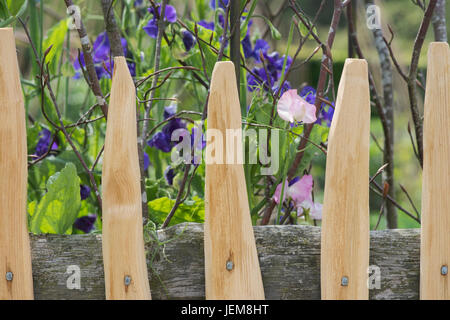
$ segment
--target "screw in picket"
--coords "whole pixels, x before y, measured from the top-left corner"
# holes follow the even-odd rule
[[[131,277],[128,275],[127,274],[124,278],[124,282],[125,286],[129,286],[131,283]]]
[[[349,280],[347,276],[343,276],[341,279],[341,286],[348,286],[348,284]]]
[[[232,271],[232,270],[234,266],[233,262],[231,261],[227,261],[226,264],[226,268],[228,271]]]
[[[448,274],[448,267],[447,265],[443,265],[441,268],[441,275],[445,276],[446,275]]]
[[[13,273],[9,271],[6,273],[6,280],[8,281],[12,281],[13,279]]]

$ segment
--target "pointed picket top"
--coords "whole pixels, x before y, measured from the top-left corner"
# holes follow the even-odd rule
[[[15,38],[12,28],[1,28],[0,33],[0,113],[1,117],[0,126],[0,248],[0,300],[7,299],[33,299],[33,286],[30,247],[27,224],[26,212],[27,198],[27,149],[25,112],[21,87],[19,69],[16,53]]]
[[[151,299],[146,263],[142,222],[142,203],[140,182],[140,174],[137,145],[136,104],[136,96],[134,84],[124,57],[115,57],[114,62],[114,75],[113,75],[104,154],[102,179],[103,193],[103,252],[105,276],[106,299]]]
[[[421,276],[420,280],[421,292],[421,299],[450,299],[450,276],[447,271],[450,264],[450,199],[449,194],[450,182],[450,52],[448,44],[443,42],[430,43],[428,54],[428,63],[424,113],[424,129],[423,136],[424,140],[422,188],[421,245]]]
[[[247,197],[246,184],[242,162],[242,154],[235,150],[242,150],[242,142],[238,135],[242,133],[241,115],[234,66],[233,62],[218,62],[215,66],[212,76],[208,109],[208,124],[206,153],[205,220],[205,282],[207,299],[264,299],[264,292]],[[238,136],[235,140],[234,157],[230,157],[232,141],[226,137],[227,130],[234,129]],[[215,144],[214,157],[207,156]],[[217,140],[223,139],[222,144],[218,144]],[[218,163],[211,163],[212,158]],[[235,159],[226,164],[227,160]],[[214,128],[216,133],[211,134]]]
[[[330,130],[328,144],[321,239],[321,291],[322,299],[368,299],[367,274],[369,263],[369,145],[370,123],[370,103],[367,61],[358,59],[346,59],[339,86],[335,111]]]

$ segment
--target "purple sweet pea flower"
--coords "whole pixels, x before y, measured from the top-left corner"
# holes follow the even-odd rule
[[[164,20],[169,22],[170,23],[175,23],[177,20],[177,14],[176,10],[173,6],[169,5],[166,5],[165,10],[165,15]],[[150,7],[147,11],[155,16],[155,11],[153,7]],[[158,15],[162,14],[161,13],[161,5],[159,4],[157,4]]]
[[[152,14],[153,14],[153,18],[149,21],[147,25],[143,27],[144,31],[151,37],[153,38],[157,38],[158,30],[158,23],[156,18],[155,11],[153,7],[151,7],[147,10]],[[165,10],[164,20],[169,22],[170,23],[175,23],[177,20],[177,15],[176,10],[173,6],[169,5],[166,5]],[[159,4],[157,5],[158,15],[162,14],[161,13],[161,5]]]
[[[144,170],[147,170],[150,164],[150,161],[149,156],[145,151],[144,154]]]
[[[197,23],[197,24],[209,30],[214,31],[214,22],[208,22],[204,20],[202,20]]]
[[[246,35],[242,41],[242,45],[245,58],[247,58],[252,57],[254,53],[252,49],[252,46],[249,35]]]
[[[84,200],[88,198],[91,192],[91,188],[89,186],[85,185],[80,185],[80,194],[81,200]]]
[[[74,223],[74,227],[86,233],[87,233],[91,232],[94,228],[94,225],[97,218],[97,215],[93,214],[89,214],[88,216],[81,217],[77,219],[76,220]]]
[[[155,18],[150,20],[149,21],[147,25],[143,27],[144,31],[151,37],[153,38],[157,38],[158,30],[157,22]]]
[[[100,33],[94,42],[92,49],[92,56],[95,67],[96,73],[99,78],[109,78],[112,71],[111,65],[112,61],[110,58],[110,43],[105,30],[104,32]],[[81,78],[81,67],[77,58],[73,64],[74,68],[77,72],[75,76],[75,80]],[[121,41],[125,56],[128,56],[127,43],[126,39],[122,38]],[[135,63],[128,63],[131,75],[135,76]],[[82,52],[79,57],[84,68],[85,66],[85,62],[84,55]]]
[[[51,132],[47,129],[43,128],[39,134],[40,139],[39,140],[36,146],[35,153],[36,156],[40,157],[44,155],[48,150],[52,139],[51,138]],[[54,142],[51,148],[51,150],[55,150],[59,148],[56,142]]]
[[[182,40],[186,51],[190,51],[196,42],[196,40],[192,34],[188,31],[186,30],[184,30],[180,33],[182,33]]]
[[[175,176],[175,173],[171,166],[168,166],[165,171],[164,174],[165,179],[168,185],[173,185],[173,180]]]
[[[267,53],[270,48],[269,44],[264,40],[263,39],[259,39],[257,40],[256,40],[254,48],[253,55],[252,55],[257,62],[261,62],[260,59],[260,53],[267,54]]]
[[[217,0],[218,2],[219,7],[225,10],[225,6],[229,5],[228,4],[228,0]],[[217,8],[216,7],[216,0],[210,0],[210,7],[213,9]]]
[[[165,133],[161,132],[156,132],[153,136],[147,143],[150,147],[156,148],[166,153],[171,151],[172,147],[170,137],[168,137]]]

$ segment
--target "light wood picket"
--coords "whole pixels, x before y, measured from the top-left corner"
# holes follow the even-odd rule
[[[106,299],[151,299],[145,256],[142,221],[142,202],[137,144],[136,105],[136,96],[134,84],[124,57],[115,57],[114,62],[114,73],[113,77],[106,135],[102,177],[103,195],[103,253],[105,276]]]
[[[264,299],[264,291],[251,221],[241,154],[237,154],[233,164],[214,164],[208,156],[210,148],[216,143],[215,155],[219,162],[225,162],[232,150],[225,150],[226,145],[231,146],[226,130],[235,130],[242,133],[241,115],[234,66],[233,62],[218,62],[215,66],[212,76],[208,109],[208,133],[214,130],[223,138],[221,147],[217,143],[218,137],[207,136],[206,158],[205,227],[205,283],[207,299]],[[234,151],[242,149],[242,141],[238,137]]]
[[[347,59],[345,63],[339,86],[336,107],[330,130],[328,143],[323,212],[321,247],[321,281],[322,299],[368,299],[367,274],[369,263],[369,145],[370,123],[370,103],[367,62],[359,59]]]
[[[16,52],[15,39],[12,28],[2,28],[0,32],[0,113],[1,117],[0,134],[0,261],[0,299],[33,299],[33,286],[29,237],[27,229],[26,209],[27,203],[27,148],[25,114],[23,96],[20,81],[20,75]]]
[[[448,275],[448,267],[450,263],[450,142],[450,51],[447,43],[430,43],[428,54],[428,61],[427,78],[424,111],[424,146],[422,198],[421,273],[421,299],[450,299],[450,275]]]

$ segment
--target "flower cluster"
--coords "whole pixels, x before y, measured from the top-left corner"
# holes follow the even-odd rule
[[[51,133],[47,128],[46,130],[45,128],[40,131],[39,136],[40,138],[37,143],[35,151],[35,155],[39,157],[43,156],[48,150],[50,146],[51,141],[52,141],[51,137]],[[51,146],[51,150],[56,150],[58,149],[58,145],[55,141]]]
[[[313,201],[312,196],[313,183],[313,179],[311,175],[304,175],[302,178],[296,177],[289,182],[285,181],[285,185],[283,194],[283,198],[282,202],[288,201],[288,206],[292,208],[297,210],[297,215],[301,216],[305,214],[307,210],[309,210],[309,214],[313,219],[317,220],[321,220],[322,216],[322,204]],[[280,202],[282,187],[281,182],[277,187],[273,197],[273,199],[278,205]]]
[[[97,217],[97,215],[93,214],[89,214],[89,215],[78,218],[74,223],[74,226],[75,228],[84,232],[87,233],[91,232],[94,228],[94,225],[96,221]]]
[[[181,119],[177,118],[172,118],[174,119],[169,120],[167,124],[162,128],[162,130],[154,134],[150,140],[146,143],[151,147],[156,148],[166,153],[171,151],[175,144],[171,139],[173,132],[178,129],[186,129],[186,124]],[[164,113],[164,119],[166,120],[172,117],[176,114],[176,105],[172,105],[165,108]]]
[[[150,19],[146,26],[143,27],[144,30],[149,36],[153,38],[157,38],[158,30],[158,22],[156,16],[157,16],[154,8],[150,7],[147,11],[153,15],[152,19]],[[164,21],[168,21],[170,23],[175,23],[177,20],[177,16],[176,9],[172,6],[167,4],[165,8]],[[161,5],[157,3],[158,17],[161,13]]]
[[[113,62],[110,56],[110,43],[106,31],[104,31],[98,35],[93,45],[92,52],[92,56],[98,78],[110,78],[111,72],[113,66]],[[76,59],[73,64],[74,68],[76,72],[75,78],[78,79],[81,77],[81,64],[84,68],[86,65],[83,51],[80,55],[80,60]],[[132,76],[135,76],[135,63],[128,63],[129,70]],[[124,51],[125,56],[129,55],[128,54],[127,45],[127,41],[123,38],[121,40]]]
[[[256,62],[262,65],[258,67],[254,67],[251,71],[253,72],[247,75],[247,83],[249,91],[253,91],[263,85],[264,85],[273,90],[271,91],[277,92],[279,88],[279,83],[283,70],[283,66],[286,59],[286,65],[284,70],[288,69],[292,63],[292,57],[283,55],[282,57],[277,51],[269,53],[270,47],[266,41],[262,39],[260,39],[255,42],[255,46],[252,50],[250,41],[246,46],[248,47],[243,52],[247,52],[246,57],[253,58]],[[283,93],[291,88],[290,83],[286,80],[281,89],[281,93]],[[264,61],[260,61],[262,56]]]

